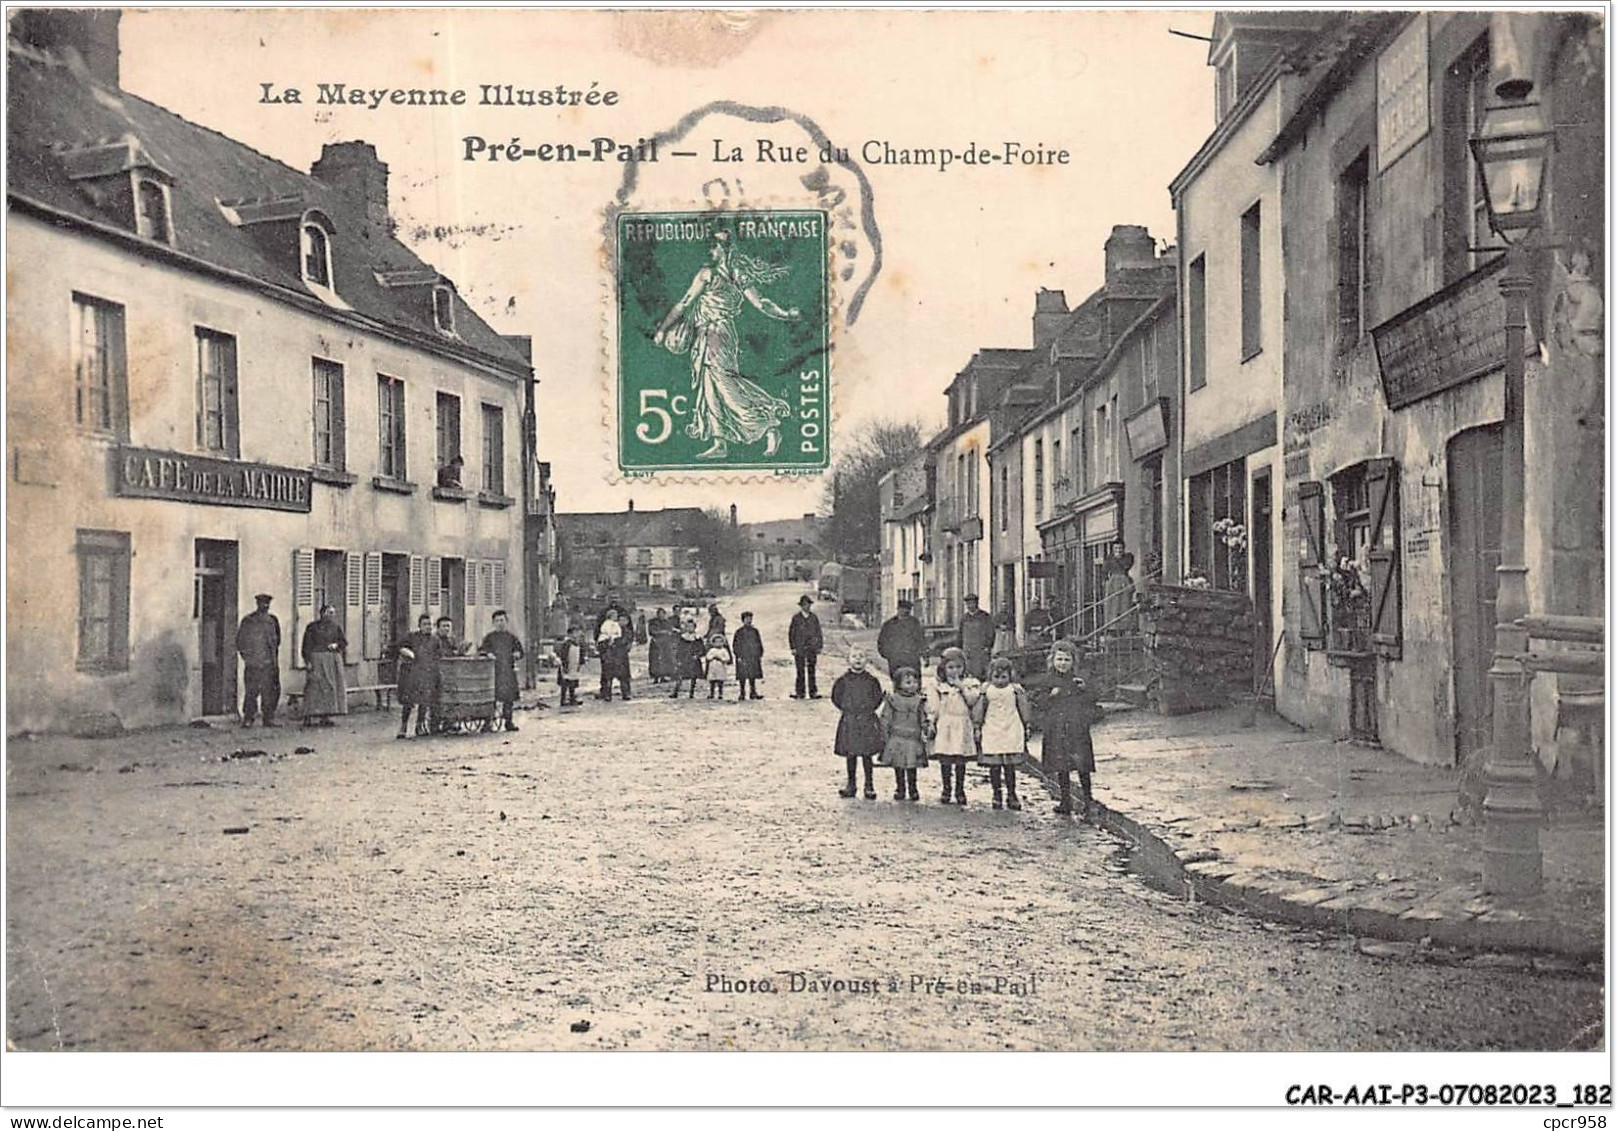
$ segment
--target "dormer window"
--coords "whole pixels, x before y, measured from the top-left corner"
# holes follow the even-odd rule
[[[171,206],[168,185],[152,176],[133,173],[137,234],[160,243],[173,244],[172,231]]]
[[[449,336],[455,335],[453,290],[445,285],[436,285],[432,291],[432,303],[435,326],[439,333]]]
[[[300,249],[302,277],[310,286],[333,290],[330,232],[320,220],[312,214],[303,218],[301,225]]]

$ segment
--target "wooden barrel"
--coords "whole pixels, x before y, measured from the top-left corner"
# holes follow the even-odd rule
[[[439,660],[441,682],[440,705],[446,709],[482,707],[493,704],[495,696],[494,658],[479,657],[446,657]]]

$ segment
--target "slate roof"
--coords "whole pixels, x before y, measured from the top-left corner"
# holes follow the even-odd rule
[[[248,278],[281,300],[335,319],[385,329],[428,351],[497,368],[514,377],[525,378],[531,366],[457,295],[454,299],[456,339],[440,334],[433,322],[431,306],[405,288],[383,286],[376,273],[436,278],[438,273],[389,233],[367,225],[363,204],[316,178],[119,88],[103,85],[64,61],[13,44],[8,51],[8,204],[100,225],[100,235],[197,270],[214,270]],[[69,174],[70,153],[121,141],[133,137],[140,155],[171,177],[172,246],[141,238],[128,229],[126,221],[96,202]],[[325,214],[333,222],[332,261],[336,294],[353,312],[340,311],[323,302],[300,278],[293,258],[278,263],[248,228],[232,224],[218,203],[269,207],[288,198]]]

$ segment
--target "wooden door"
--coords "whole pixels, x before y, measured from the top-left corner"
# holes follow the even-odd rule
[[[196,608],[198,627],[198,652],[201,671],[201,710],[204,715],[226,714],[235,711],[236,689],[236,656],[234,644],[237,621],[236,543],[198,539],[195,544]]]
[[[1251,524],[1248,534],[1248,544],[1251,556],[1254,611],[1253,649],[1254,653],[1254,688],[1268,695],[1273,691],[1269,669],[1274,646],[1272,606],[1273,592],[1273,572],[1271,548],[1272,518],[1272,476],[1269,469],[1265,468],[1254,473],[1252,480]]]
[[[1502,429],[1496,425],[1461,432],[1449,444],[1448,465],[1449,500],[1447,569],[1450,579],[1450,607],[1454,682],[1455,758],[1461,765],[1492,743],[1492,700],[1488,674],[1493,654],[1498,565],[1500,561],[1502,466]]]

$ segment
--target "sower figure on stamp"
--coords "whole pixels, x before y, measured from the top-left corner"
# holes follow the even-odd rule
[[[805,593],[799,600],[800,610],[793,618],[789,627],[789,645],[794,657],[796,668],[796,683],[792,699],[804,699],[806,690],[807,697],[813,699],[821,698],[817,690],[816,673],[817,656],[823,649],[823,634],[819,620],[812,610],[813,599]]]
[[[271,595],[262,593],[255,596],[256,610],[241,620],[236,639],[236,647],[244,666],[244,696],[241,725],[249,727],[261,706],[264,727],[277,727],[274,719],[281,693],[278,669],[281,635],[278,620],[269,610],[272,599]]]
[[[791,414],[790,406],[741,373],[739,354],[741,338],[735,325],[744,301],[770,318],[789,322],[801,317],[797,308],[785,309],[758,293],[755,285],[773,283],[787,275],[787,267],[768,264],[733,249],[729,232],[717,232],[709,252],[709,263],[698,271],[687,290],[655,330],[652,341],[676,354],[689,353],[692,384],[691,420],[684,430],[693,439],[712,441],[698,458],[717,459],[727,455],[729,442],[749,444],[766,438],[765,457],[775,455],[780,445],[779,423]]]

